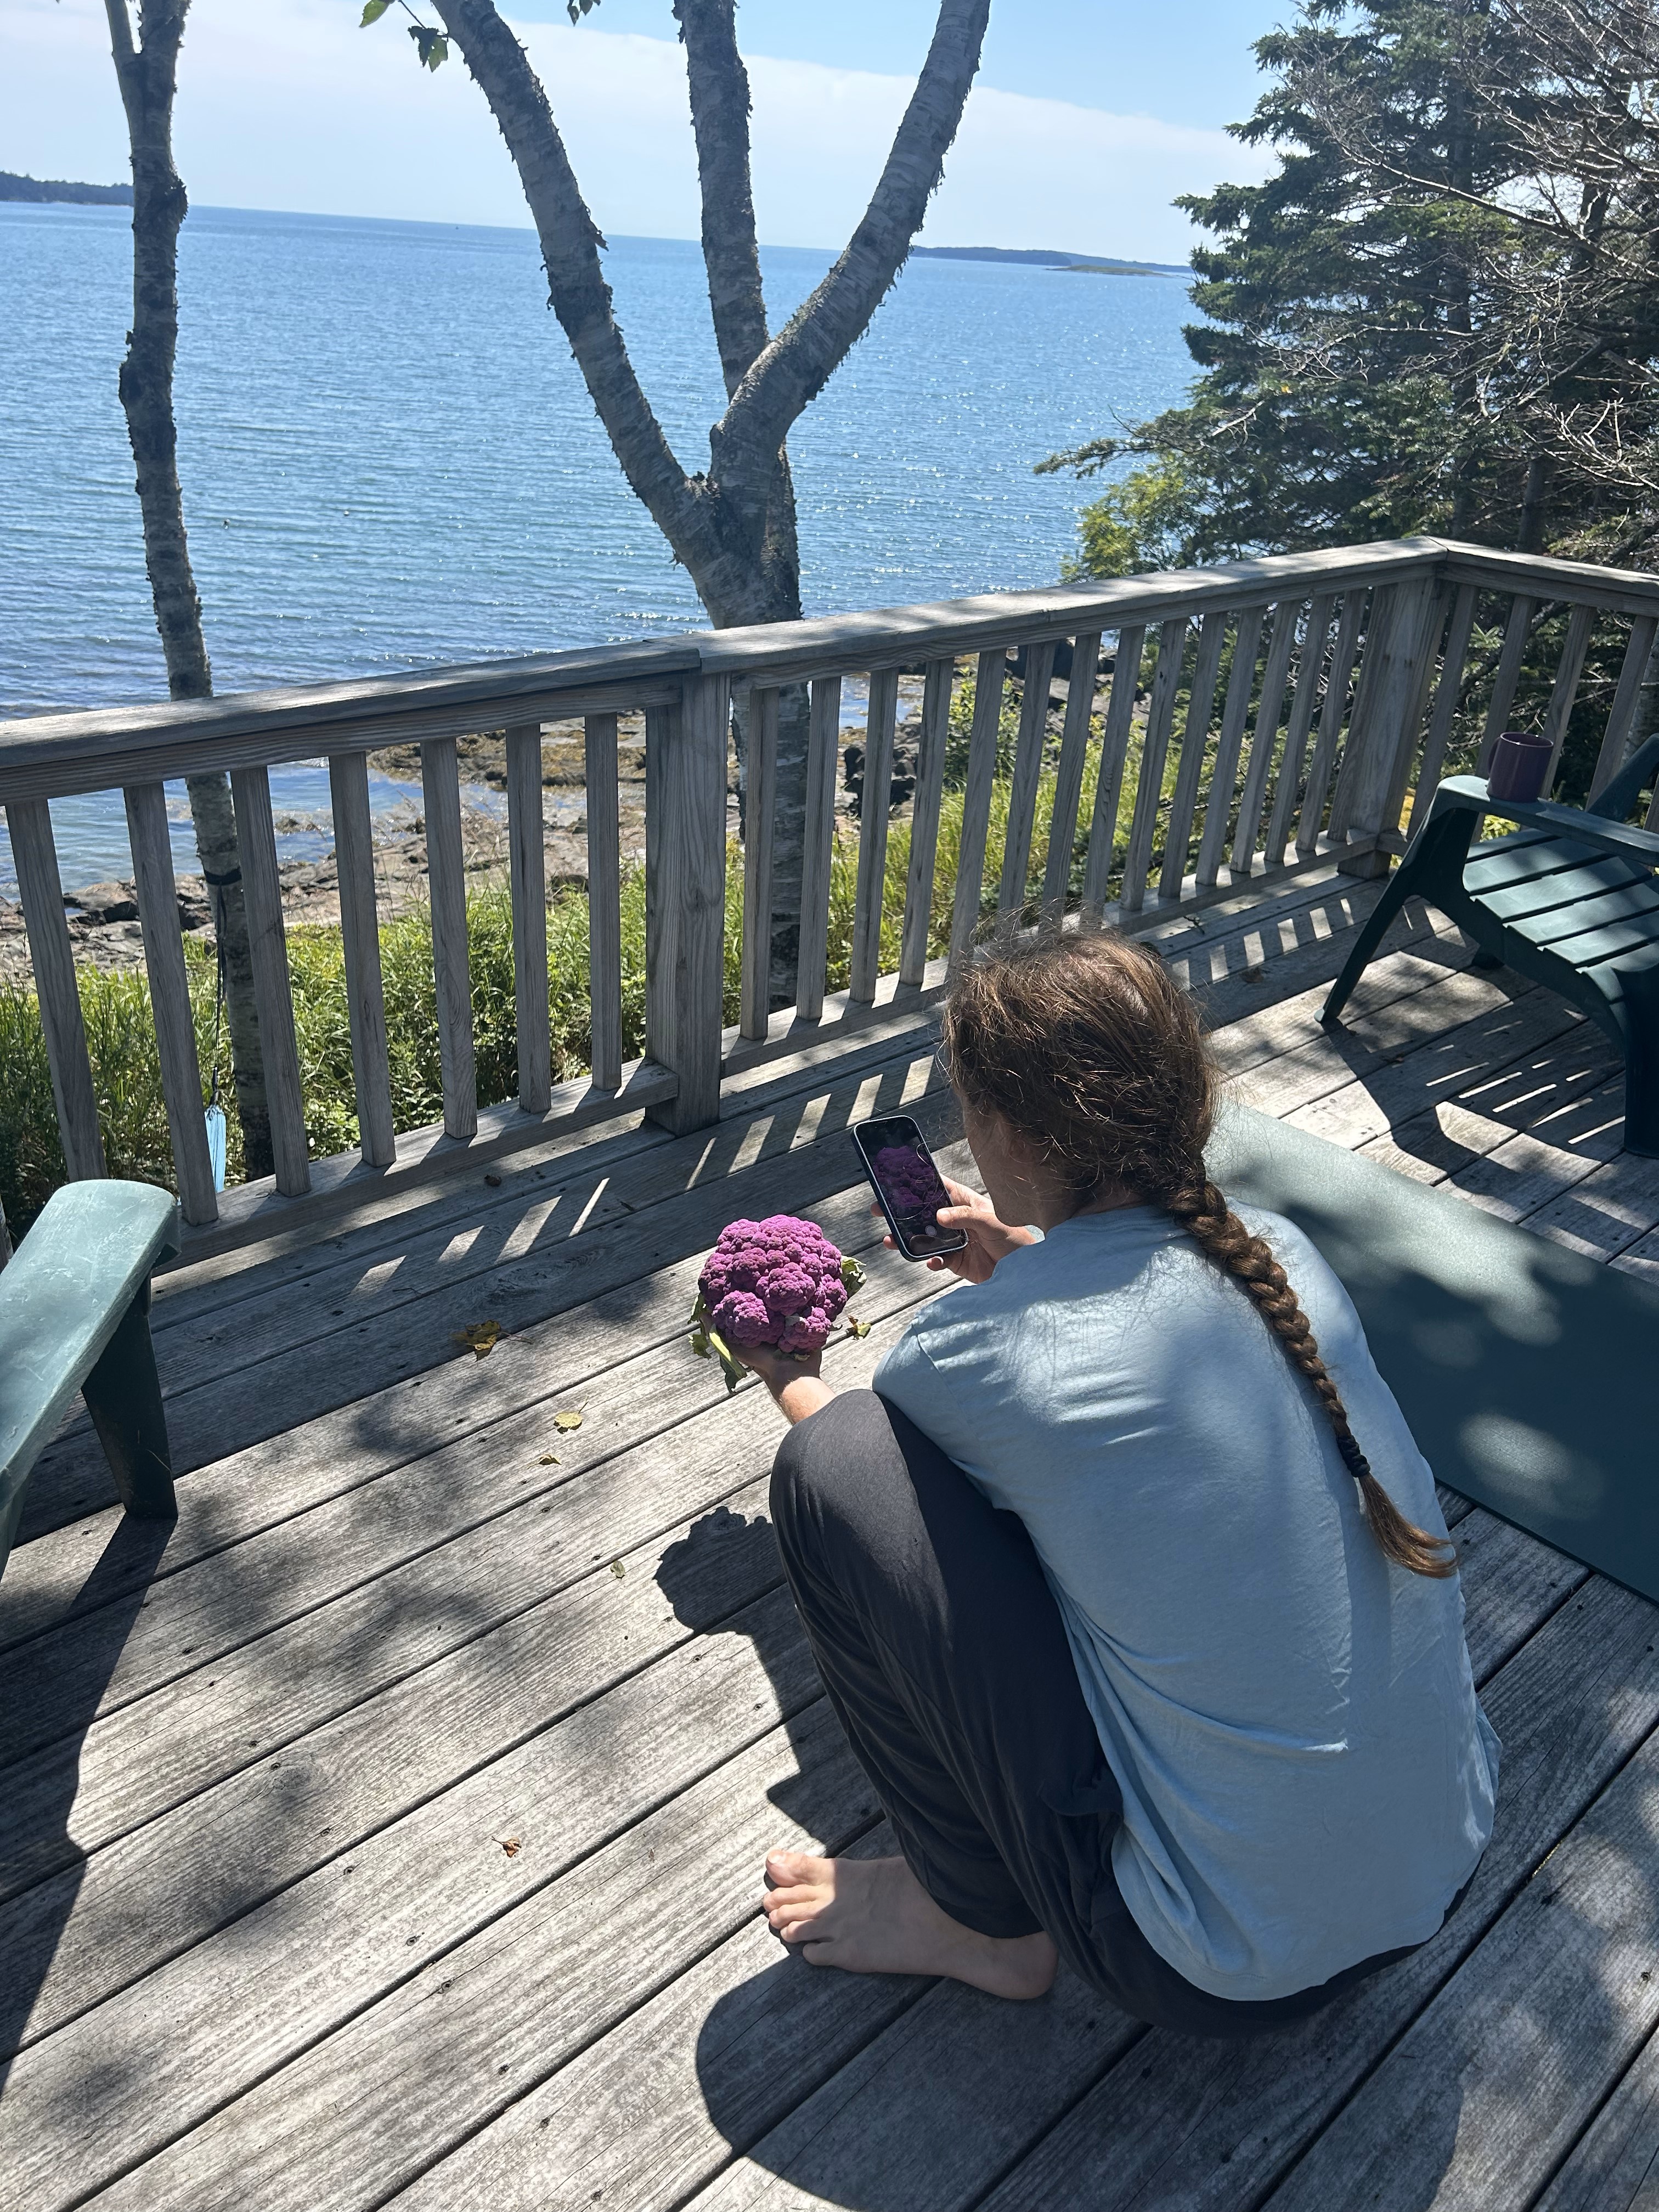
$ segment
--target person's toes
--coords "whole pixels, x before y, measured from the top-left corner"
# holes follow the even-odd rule
[[[768,1854],[765,1869],[775,1885],[781,1887],[798,1887],[808,1882],[823,1882],[830,1878],[834,1862],[812,1856],[779,1850]]]

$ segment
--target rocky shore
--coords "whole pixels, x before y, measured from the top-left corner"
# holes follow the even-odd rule
[[[544,736],[544,848],[549,886],[586,885],[587,869],[585,748],[582,724],[548,724]],[[508,868],[505,809],[483,794],[503,793],[506,787],[505,732],[467,736],[458,742],[464,843],[468,878],[480,884],[504,880]],[[134,884],[128,879],[66,886],[64,896],[76,963],[111,973],[142,969],[145,962]],[[428,868],[425,824],[416,805],[378,817],[374,827],[377,893],[382,918],[397,915],[425,897]],[[337,864],[331,854],[319,860],[283,860],[278,866],[288,926],[337,925],[340,917]],[[641,858],[644,851],[645,718],[637,714],[621,718],[618,731],[618,784],[621,849],[625,858]],[[903,813],[913,793],[921,727],[921,680],[902,678],[890,797],[896,814]],[[863,686],[848,684],[843,710],[861,717],[843,726],[836,805],[844,817],[855,822],[861,809],[864,756]],[[32,972],[21,908],[0,896],[0,982],[27,982]],[[210,945],[213,921],[206,887],[199,874],[180,873],[178,878],[179,927]],[[370,767],[390,778],[419,786],[419,748],[410,744],[371,754]],[[328,821],[278,815],[277,836],[330,832]],[[735,767],[728,796],[728,830],[738,834]]]

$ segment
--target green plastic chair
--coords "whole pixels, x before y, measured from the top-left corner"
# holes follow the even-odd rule
[[[1477,966],[1505,966],[1559,994],[1595,1021],[1622,1050],[1626,1064],[1626,1150],[1646,1158],[1659,1155],[1659,836],[1624,820],[1659,774],[1658,732],[1638,750],[1588,810],[1489,798],[1486,780],[1472,776],[1444,780],[1326,1001],[1322,1019],[1333,1024],[1407,898],[1419,896],[1443,912],[1480,945]],[[1472,844],[1485,814],[1520,824],[1516,833]]]
[[[0,1573],[15,1540],[28,1476],[77,1389],[82,1392],[112,1469],[120,1501],[129,1513],[145,1518],[171,1518],[176,1510],[161,1395],[149,1330],[150,1277],[155,1266],[179,1249],[179,1211],[171,1194],[148,1184],[99,1179],[74,1182],[55,1192],[0,1277]]]

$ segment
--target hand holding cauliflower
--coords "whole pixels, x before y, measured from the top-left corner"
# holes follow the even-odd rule
[[[863,1271],[855,1259],[845,1258],[814,1224],[780,1214],[759,1222],[740,1219],[726,1228],[702,1271],[693,1314],[692,1350],[702,1356],[718,1355],[731,1392],[745,1372],[732,1348],[771,1346],[786,1356],[807,1356],[823,1349],[852,1291],[864,1282]]]

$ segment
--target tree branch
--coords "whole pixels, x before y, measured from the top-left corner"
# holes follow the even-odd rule
[[[805,304],[750,368],[711,436],[711,476],[723,505],[730,502],[743,535],[759,535],[777,453],[789,429],[865,330],[906,258],[938,184],[978,65],[990,0],[943,0],[930,50],[868,207],[844,252]]]
[[[434,0],[435,9],[489,103],[515,163],[541,245],[553,310],[563,329],[629,483],[686,565],[714,549],[711,520],[704,512],[705,495],[681,467],[650,407],[629,357],[599,261],[604,240],[581,195],[544,89],[522,48],[489,0]]]
[[[702,209],[702,240],[717,344],[728,400],[769,341],[757,246],[750,175],[750,86],[736,40],[734,0],[673,0],[688,65],[691,114],[696,146]]]

